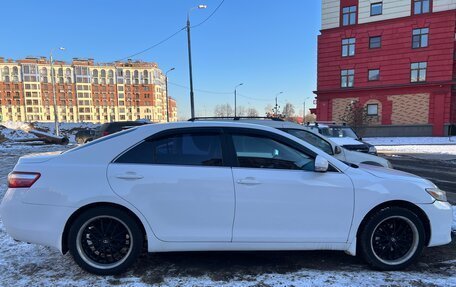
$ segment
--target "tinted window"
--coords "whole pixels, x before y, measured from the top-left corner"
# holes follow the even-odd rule
[[[115,161],[118,163],[153,164],[186,165],[213,166],[223,166],[221,143],[220,138],[218,134],[212,134],[202,133],[200,134],[182,134],[174,135],[155,140],[147,141],[143,142],[124,154]]]
[[[322,138],[310,132],[296,129],[291,129],[289,130],[285,130],[286,132],[303,140],[318,148],[331,155],[333,155],[332,145]]]
[[[238,135],[233,135],[233,140],[236,152],[238,163],[240,167],[253,168],[283,169],[300,170],[305,170],[314,171],[314,160],[309,156],[293,148],[272,139],[258,136]]]

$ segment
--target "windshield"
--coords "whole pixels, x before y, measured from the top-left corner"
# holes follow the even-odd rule
[[[354,131],[349,127],[324,127],[326,128],[321,128],[319,129],[321,134],[322,134],[329,137],[337,137],[341,138],[342,137],[349,137],[354,139],[358,139],[358,137]]]

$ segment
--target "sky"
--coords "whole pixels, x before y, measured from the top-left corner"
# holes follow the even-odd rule
[[[297,113],[302,114],[304,100],[307,108],[314,106],[314,91],[316,87],[317,36],[320,28],[321,1],[311,0],[284,0],[278,1],[256,0],[225,0],[215,14],[204,23],[191,29],[193,73],[196,115],[212,117],[215,105],[228,103],[234,107],[234,86],[243,83],[238,89],[238,106],[253,107],[263,116],[267,105],[275,105],[275,95],[283,91],[278,97],[279,105],[283,108],[287,102],[293,103]],[[69,61],[73,58],[94,58],[96,62],[110,62],[123,59],[154,45],[184,27],[188,10],[200,4],[207,4],[207,10],[193,10],[190,14],[191,25],[196,26],[210,16],[223,0],[132,0],[128,1],[104,0],[52,1],[17,0],[2,2],[2,23],[9,23],[2,31],[2,42],[0,46],[0,57],[19,59],[29,56],[48,56],[52,48],[63,46],[67,51],[54,53],[54,59]],[[184,119],[190,117],[189,75],[186,33],[184,29],[174,37],[160,45],[131,59],[156,62],[164,72],[174,67],[174,71],[169,73],[169,95],[177,99],[179,118]]]

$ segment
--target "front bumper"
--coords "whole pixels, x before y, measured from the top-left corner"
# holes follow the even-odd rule
[[[0,215],[7,233],[15,240],[38,244],[55,248],[62,252],[62,236],[65,225],[68,219],[76,209],[67,207],[47,205],[42,205],[23,203],[22,199],[27,191],[27,189],[8,189],[4,197],[0,206]]]
[[[417,204],[426,214],[429,220],[430,224],[431,234],[429,243],[428,247],[443,245],[447,244],[451,242],[451,229],[453,218],[453,212],[451,204],[444,202],[436,201],[432,204]]]

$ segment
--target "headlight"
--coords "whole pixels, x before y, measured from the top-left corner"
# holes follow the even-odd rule
[[[371,153],[377,153],[377,150],[375,146],[370,146],[368,152]]]
[[[437,188],[427,188],[426,191],[434,198],[439,201],[442,201],[446,202],[447,200],[446,192]]]

